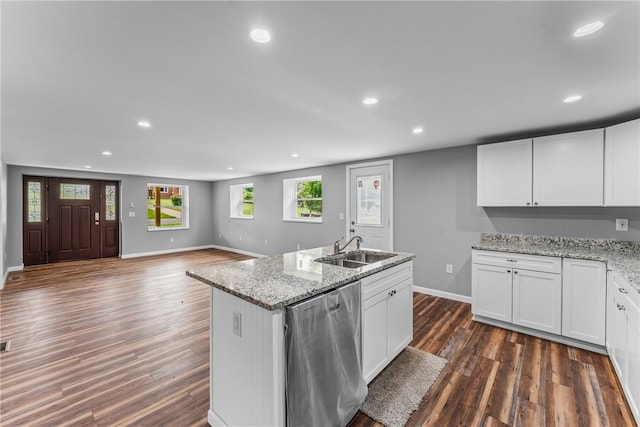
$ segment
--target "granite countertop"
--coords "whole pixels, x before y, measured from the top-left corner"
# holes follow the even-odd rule
[[[640,242],[630,242],[595,239],[567,238],[540,236],[533,236],[510,234],[483,234],[480,242],[472,246],[473,249],[560,257],[600,261],[607,262],[607,268],[615,271],[623,277],[636,291],[640,293]]]
[[[187,275],[268,310],[275,310],[338,287],[415,258],[414,254],[398,252],[390,252],[396,256],[355,269],[316,262],[315,259],[333,254],[333,247],[322,247],[268,257],[223,264],[187,271]]]

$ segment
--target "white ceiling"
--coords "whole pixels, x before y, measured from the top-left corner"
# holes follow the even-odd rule
[[[87,170],[153,176],[215,180],[441,148],[554,130],[575,128],[640,113],[640,9],[638,1],[498,2],[183,2],[2,2],[2,159],[8,164]],[[596,20],[606,23],[599,33],[580,39],[572,36],[578,26]],[[253,27],[268,28],[272,34],[271,44],[257,44],[248,37]],[[563,104],[564,97],[580,93],[584,98],[575,104]],[[373,95],[381,100],[376,106],[363,106],[362,99]],[[146,130],[135,125],[139,119],[149,120],[153,126]],[[422,135],[411,134],[415,126],[425,127]],[[103,150],[113,151],[112,157],[101,156]]]

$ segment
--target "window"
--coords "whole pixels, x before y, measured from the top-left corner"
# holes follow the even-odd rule
[[[35,181],[29,181],[27,185],[28,187],[27,214],[27,222],[42,222],[42,186],[41,182]]]
[[[147,193],[148,231],[171,230],[188,228],[188,185],[164,184],[147,184]]]
[[[288,221],[322,222],[322,176],[312,176],[310,177],[287,179],[283,180],[283,220]]]
[[[254,215],[254,188],[253,183],[246,183],[248,184],[232,185],[230,187],[230,217],[234,218],[253,219]]]

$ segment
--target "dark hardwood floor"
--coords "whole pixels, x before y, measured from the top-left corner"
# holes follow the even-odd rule
[[[185,275],[185,270],[209,264],[240,260],[248,257],[212,249],[136,259],[107,259],[31,267],[11,273],[0,296],[0,339],[12,341],[9,352],[0,353],[0,426],[82,426],[127,425],[162,426],[207,426],[208,394],[209,287]],[[470,305],[414,293],[414,346],[448,359],[447,366],[407,425],[566,426],[624,426],[635,425],[607,357],[471,321]],[[379,425],[361,413],[350,424],[355,427]]]

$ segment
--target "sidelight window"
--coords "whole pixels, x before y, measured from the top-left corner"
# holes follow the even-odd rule
[[[28,195],[27,206],[27,222],[42,222],[42,183],[40,182],[29,181],[27,184]]]

